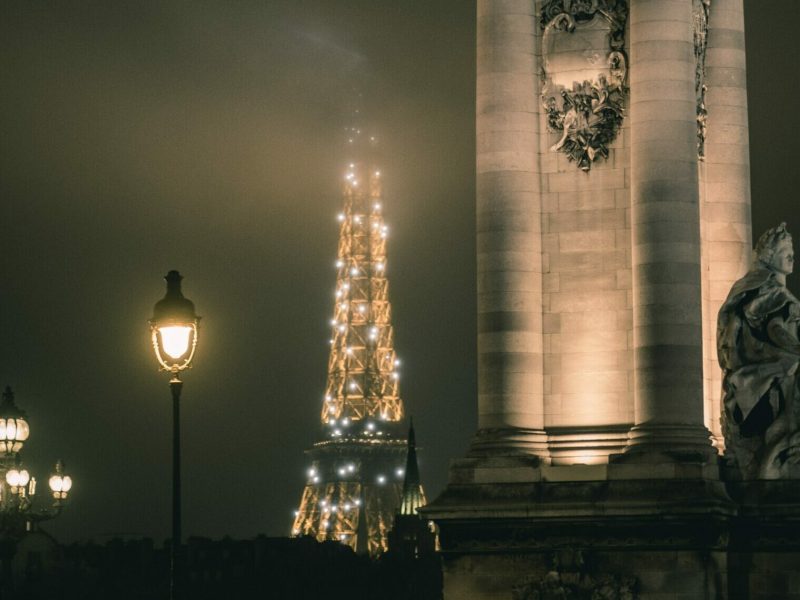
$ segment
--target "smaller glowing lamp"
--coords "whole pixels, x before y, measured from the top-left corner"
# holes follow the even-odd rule
[[[50,478],[48,482],[54,498],[57,500],[61,500],[66,499],[68,493],[72,487],[72,480],[70,476],[64,474],[64,463],[60,460],[56,463],[55,472]]]
[[[26,469],[22,468],[22,469],[13,468],[6,472],[6,481],[14,493],[17,489],[26,486],[30,480],[30,474]]]

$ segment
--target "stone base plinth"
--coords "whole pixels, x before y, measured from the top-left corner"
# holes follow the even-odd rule
[[[717,464],[667,461],[660,463],[559,466],[543,465],[528,457],[461,459],[453,464],[449,487],[423,511],[439,525],[446,600],[638,599],[643,600],[800,600],[800,481],[722,482]]]

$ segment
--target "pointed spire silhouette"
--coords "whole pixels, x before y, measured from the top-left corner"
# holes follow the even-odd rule
[[[407,443],[407,453],[405,473],[400,509],[400,514],[405,515],[413,515],[417,514],[418,509],[426,504],[426,500],[420,479],[419,470],[416,452],[415,433],[413,423],[413,419],[411,417]]]

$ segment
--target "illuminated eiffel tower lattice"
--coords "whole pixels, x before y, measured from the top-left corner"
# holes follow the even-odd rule
[[[310,535],[319,540],[336,540],[374,556],[387,549],[387,537],[400,504],[407,451],[403,425],[404,409],[399,393],[398,371],[399,361],[395,353],[388,288],[386,249],[387,230],[382,214],[381,174],[374,165],[365,161],[349,164],[344,181],[344,208],[339,218],[341,224],[336,265],[337,273],[326,388],[321,411],[321,438],[307,453],[310,459],[306,483],[292,529],[292,536]]]

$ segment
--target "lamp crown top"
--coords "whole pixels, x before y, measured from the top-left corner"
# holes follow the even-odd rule
[[[181,286],[181,282],[183,278],[177,270],[170,270],[164,278],[167,284],[167,288],[165,296],[155,304],[152,321],[155,323],[166,321],[176,322],[183,321],[196,322],[199,318],[195,313],[195,308],[193,302],[183,296]]]
[[[181,293],[181,282],[183,278],[177,270],[170,270],[164,277],[167,283],[168,290],[175,289],[179,293]]]
[[[27,414],[16,406],[14,394],[11,387],[7,385],[4,390],[2,396],[2,403],[0,403],[0,418],[18,418],[27,419]]]

